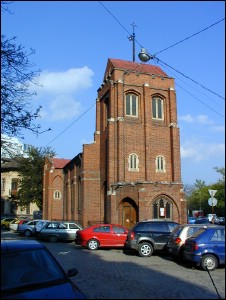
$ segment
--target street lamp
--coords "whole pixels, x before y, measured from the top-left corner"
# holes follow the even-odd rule
[[[153,56],[148,53],[145,48],[141,48],[141,51],[138,55],[139,59],[143,62],[146,62],[150,60],[151,59],[153,59]]]

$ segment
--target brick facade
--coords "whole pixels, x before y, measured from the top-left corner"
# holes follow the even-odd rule
[[[174,79],[167,76],[159,67],[114,59],[109,59],[107,65],[102,85],[98,90],[98,95],[96,103],[96,129],[93,143],[83,145],[83,152],[78,155],[59,169],[53,169],[53,174],[50,174],[51,166],[46,167],[49,171],[44,174],[44,198],[43,209],[45,218],[55,219],[60,218],[77,220],[84,226],[98,222],[118,223],[130,227],[136,222],[143,219],[162,218],[170,219],[182,223],[186,222],[187,206],[184,196],[181,178],[180,145],[180,133],[177,124],[177,116],[176,93],[174,87]],[[153,98],[160,99],[162,114],[161,118],[153,117]],[[50,197],[58,187],[62,192],[62,200],[54,200]],[[126,101],[127,94],[132,99],[131,110],[136,106],[136,113],[129,114],[127,110],[130,106]],[[164,168],[159,170],[156,163],[158,155],[164,160]],[[135,155],[136,169],[131,168],[131,158]]]

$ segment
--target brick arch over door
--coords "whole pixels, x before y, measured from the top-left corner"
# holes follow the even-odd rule
[[[131,228],[138,220],[138,208],[135,202],[130,198],[124,198],[120,203],[118,208],[119,216],[119,223],[126,227],[127,228]]]
[[[150,204],[148,208],[148,214],[147,218],[152,219],[158,219],[177,220],[178,218],[178,208],[175,202],[170,198],[165,195],[161,195],[157,197],[150,203]]]

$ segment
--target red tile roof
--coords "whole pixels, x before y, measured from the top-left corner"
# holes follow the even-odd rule
[[[51,160],[54,165],[55,168],[62,169],[67,163],[71,161],[71,159],[56,158],[52,158]]]
[[[160,67],[148,64],[134,62],[117,59],[109,58],[109,62],[116,68],[130,70],[144,73],[148,73],[168,77],[168,76]]]

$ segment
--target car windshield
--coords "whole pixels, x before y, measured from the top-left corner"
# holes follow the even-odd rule
[[[47,284],[51,281],[64,280],[66,276],[46,249],[38,249],[34,250],[19,251],[8,253],[2,253],[1,260],[1,290],[3,291],[15,289],[23,286],[41,284]]]

